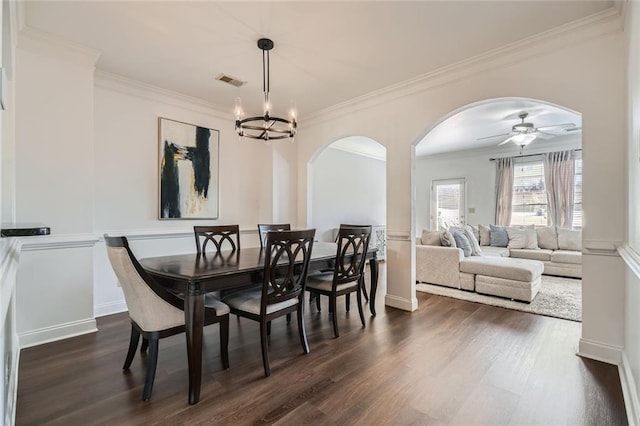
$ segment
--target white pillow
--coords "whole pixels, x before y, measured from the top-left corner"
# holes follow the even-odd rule
[[[527,228],[505,227],[509,238],[508,248],[513,249],[538,249],[537,233],[536,233],[535,229]]]
[[[536,229],[538,242],[538,246],[542,249],[558,250],[558,237],[557,232],[555,226],[544,226]]]
[[[581,238],[581,231],[561,228],[557,228],[558,236],[558,248],[562,250],[582,251]]]
[[[479,233],[479,242],[481,246],[490,246],[490,227],[487,225],[478,225]]]
[[[463,229],[464,232],[468,239],[470,243],[472,252],[472,256],[480,256],[481,254],[481,248],[473,229],[470,225],[466,225]]]
[[[441,245],[447,247],[457,247],[455,240],[451,232],[447,230],[443,230],[442,232],[441,230],[440,237]]]

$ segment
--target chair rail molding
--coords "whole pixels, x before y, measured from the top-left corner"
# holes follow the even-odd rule
[[[41,236],[19,237],[22,247],[22,251],[48,250],[55,249],[63,249],[81,247],[92,247],[99,241],[97,236],[93,234],[73,234],[68,235],[55,235]]]
[[[594,240],[586,239],[582,241],[583,250],[582,251],[584,255],[616,256],[619,256],[618,247],[622,246],[621,245],[621,241],[603,240]]]
[[[640,254],[632,247],[625,243],[625,244],[618,248],[618,252],[622,258],[629,269],[640,279]]]

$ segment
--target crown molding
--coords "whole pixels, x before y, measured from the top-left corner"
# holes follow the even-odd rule
[[[517,62],[532,58],[556,50],[558,46],[562,48],[615,32],[623,29],[623,19],[617,8],[613,6],[608,9],[592,15],[483,53],[419,76],[346,101],[309,115],[300,124],[301,129],[320,124],[326,121],[342,117],[346,109],[351,114],[440,86]]]
[[[225,110],[214,104],[202,99],[185,95],[143,82],[100,70],[96,70],[95,75],[95,82],[96,86],[125,94],[152,101],[168,104],[192,111],[209,115],[224,120],[235,120],[232,111]]]
[[[80,64],[90,66],[95,68],[96,63],[100,56],[101,52],[95,49],[82,45],[34,28],[25,25],[18,33],[17,42],[17,47],[40,53],[52,54],[56,57],[62,57]]]

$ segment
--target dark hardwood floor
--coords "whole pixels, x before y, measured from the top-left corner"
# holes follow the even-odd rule
[[[367,315],[367,328],[361,328],[354,297],[350,314],[344,312],[344,297],[338,306],[341,337],[334,339],[325,297],[321,313],[309,304],[305,317],[311,353],[303,356],[294,319],[288,326],[284,318],[273,322],[270,344],[272,376],[264,378],[257,323],[231,317],[229,370],[223,370],[219,354],[218,326],[205,327],[205,347],[201,401],[192,407],[187,404],[187,363],[184,334],[161,340],[157,374],[151,402],[141,402],[146,359],[138,353],[128,374],[120,370],[126,354],[130,328],[126,313],[98,318],[98,333],[22,350],[20,361],[16,424],[20,425],[235,424],[277,424],[281,425],[322,424],[400,425],[405,424],[534,424],[627,425],[617,367],[575,356],[581,327],[579,323],[418,293],[419,311],[409,313],[384,306],[385,282],[381,279],[376,318]]]

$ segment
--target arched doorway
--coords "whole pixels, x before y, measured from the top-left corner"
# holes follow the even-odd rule
[[[364,136],[349,136],[327,144],[315,154],[308,164],[308,176],[307,223],[315,228],[318,241],[333,241],[334,233],[341,223],[353,223],[370,224],[376,227],[384,227],[386,223],[386,148],[374,140]]]
[[[470,104],[451,112],[430,128],[415,145],[414,174],[414,227],[418,239],[423,229],[437,231],[450,225],[459,226],[470,225],[476,227],[500,224],[506,227],[527,227],[544,228],[558,220],[553,213],[557,205],[548,199],[554,194],[561,194],[566,198],[571,197],[571,217],[560,226],[578,233],[582,226],[582,115],[566,108],[538,100],[521,98],[497,98]],[[545,163],[545,156],[552,152],[565,152],[571,156],[573,167],[570,193],[546,181],[545,175],[552,166]],[[581,259],[577,257],[579,264],[561,265],[565,270],[555,268],[560,262],[555,263],[545,251],[547,247],[537,247],[536,259],[545,262],[545,276],[558,276],[581,277]],[[513,163],[507,197],[498,189],[495,159],[510,158]],[[574,318],[580,318],[581,295],[578,286],[574,298],[577,312],[570,315]],[[508,218],[498,217],[495,212],[497,203],[508,207]],[[492,247],[486,247],[484,255],[495,255]],[[416,254],[416,270],[424,266]],[[416,281],[427,281],[419,272]],[[452,287],[455,283],[435,283]],[[502,256],[510,257],[508,249]]]

